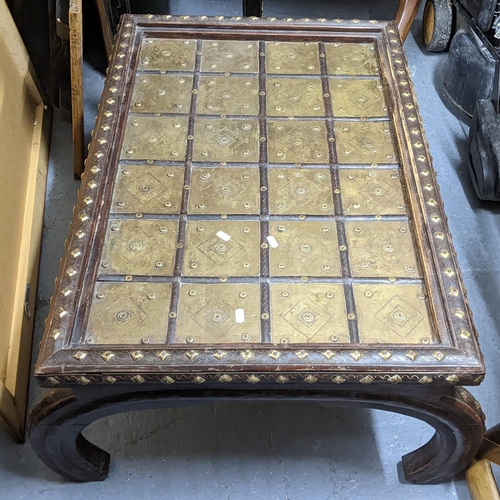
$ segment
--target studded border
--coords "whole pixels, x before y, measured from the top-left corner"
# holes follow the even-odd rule
[[[225,366],[213,365],[219,351],[228,356],[224,363],[231,359],[244,370],[250,358],[254,367],[261,364],[266,372],[274,354],[276,363],[299,365],[309,373],[291,374],[290,380],[304,381],[304,376],[331,382],[332,372],[362,368],[401,371],[406,373],[357,372],[346,375],[346,381],[363,383],[382,382],[396,376],[407,382],[419,382],[418,377],[429,377],[429,382],[471,385],[481,383],[484,371],[471,315],[441,201],[407,65],[395,24],[375,21],[310,19],[293,19],[192,16],[149,16],[124,16],[116,38],[116,50],[111,59],[88,158],[70,231],[71,237],[66,243],[66,251],[56,283],[56,292],[53,298],[38,363],[35,371],[43,383],[56,385],[65,381],[76,381],[77,376],[101,383],[103,378],[89,373],[97,368],[111,373],[126,365],[143,364],[143,371],[150,365],[152,355],[156,363],[165,355],[165,367],[159,367],[162,372],[176,359],[176,370],[206,370],[208,365],[219,374],[208,374],[206,380],[218,380]],[[81,289],[95,233],[100,205],[106,182],[105,172],[114,138],[113,131],[120,115],[134,41],[140,28],[162,27],[169,23],[179,26],[226,27],[230,23],[236,28],[272,27],[286,31],[308,26],[317,34],[324,30],[331,34],[334,27],[375,38],[386,37],[389,63],[403,108],[398,112],[407,140],[411,166],[416,181],[421,213],[426,217],[423,222],[429,236],[434,268],[440,271],[438,280],[442,295],[453,315],[446,320],[456,342],[456,347],[435,345],[433,349],[414,346],[357,349],[352,345],[313,348],[309,345],[281,352],[273,349],[204,349],[200,351],[175,346],[151,351],[145,356],[143,351],[129,348],[110,350],[99,349],[81,350],[70,349],[68,332],[72,332]],[[136,374],[124,376],[130,382],[136,375],[151,382],[157,376]],[[236,380],[249,376],[246,372],[228,376]],[[279,384],[279,374],[265,374]],[[63,370],[77,375],[58,376]],[[190,376],[177,374],[186,383]],[[435,369],[444,373],[431,376]],[[309,372],[314,365],[316,371]],[[461,370],[456,374],[458,364]]]

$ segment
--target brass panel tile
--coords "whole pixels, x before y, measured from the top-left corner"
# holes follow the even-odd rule
[[[204,115],[259,115],[259,82],[257,77],[251,76],[240,77],[236,76],[200,76],[197,109],[197,114]]]
[[[221,119],[197,118],[195,125],[193,160],[198,161],[221,162],[258,162],[259,158],[259,136],[258,121],[255,119],[239,120],[235,119]]]
[[[189,220],[187,225],[183,272],[183,276],[216,277],[247,276],[258,276],[260,271],[260,230],[258,221],[237,221],[223,220],[211,221]]]
[[[379,75],[379,68],[374,45],[370,43],[325,43],[328,72],[332,75]]]
[[[115,213],[132,214],[136,213],[159,214],[174,214],[180,212],[184,174],[184,167],[144,166],[121,165],[118,169],[115,184],[111,210]]]
[[[145,160],[150,159],[174,161],[184,161],[186,152],[186,148],[188,124],[188,116],[170,117],[156,117],[136,116],[134,117],[129,117],[127,122],[124,140],[120,157],[127,160]]]
[[[316,117],[325,115],[322,85],[320,78],[267,78],[267,105],[266,110],[268,116],[305,116]]]
[[[179,343],[209,344],[232,343],[242,343],[246,342],[257,343],[261,342],[260,309],[260,286],[256,284],[181,284],[177,324],[174,342]]]
[[[100,270],[101,274],[113,274],[139,276],[143,275],[162,276],[171,276],[173,271],[178,225],[177,221],[133,219],[109,219],[101,260]]]
[[[201,72],[208,72],[253,73],[258,73],[258,42],[252,41],[226,41],[222,40],[212,41],[203,41],[202,48],[202,53]]]
[[[315,75],[320,74],[320,70],[318,44],[315,42],[277,42],[266,42],[266,70],[267,74],[294,74]]]
[[[165,343],[171,294],[171,285],[166,283],[120,283],[98,282],[95,287],[87,330],[87,340],[91,339],[94,344],[141,344],[141,341],[152,344]]]
[[[414,284],[354,284],[353,288],[357,313],[359,334],[361,343],[392,343],[425,344],[436,343],[436,338],[432,328],[428,310],[425,289],[422,285]]]
[[[168,39],[147,39],[143,41],[139,58],[138,70],[190,71],[194,71],[196,55],[196,40]]]
[[[258,168],[230,168],[226,167],[208,168],[199,168],[195,167],[192,173],[189,206],[189,214],[260,214],[260,174]]]
[[[343,211],[344,215],[401,215],[407,213],[402,187],[398,170],[376,170],[348,169],[350,170],[339,170],[342,197]]]
[[[282,163],[295,163],[328,164],[329,158],[326,126],[324,121],[304,121],[295,120],[291,121],[272,121],[268,122],[268,158],[269,162]]]
[[[270,222],[270,234],[277,242],[269,247],[271,276],[318,277],[342,277],[336,226],[335,222],[327,221],[283,221]],[[280,246],[275,247],[276,243]]]
[[[414,244],[408,223],[404,221],[347,221],[345,226],[349,249],[351,272],[354,277],[394,277],[417,278],[421,276],[415,253]]]
[[[388,114],[381,82],[377,79],[344,79],[332,78],[330,81],[330,90],[332,103],[333,115],[337,117],[387,117]]]
[[[350,342],[343,286],[339,284],[305,284],[271,284],[271,309],[272,343],[343,343]]]
[[[328,169],[320,169],[274,168],[268,170],[269,198],[269,209],[271,214],[308,215],[330,215],[334,213],[333,198],[330,173]]]
[[[397,160],[395,153],[389,122],[338,122],[334,124],[336,139],[336,150],[339,163],[354,164],[359,163],[363,164],[384,163],[395,163]]]
[[[192,96],[193,76],[173,75],[140,74],[136,76],[132,97],[131,111],[135,112],[154,113],[166,113],[189,114]]]

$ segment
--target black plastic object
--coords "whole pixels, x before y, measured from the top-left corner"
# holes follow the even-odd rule
[[[484,32],[486,32],[491,29],[498,0],[460,0],[460,2],[473,19],[475,20],[479,28]]]
[[[496,112],[494,102],[490,100],[478,100],[474,113],[469,136],[470,141],[469,164],[469,169],[473,185],[477,195],[482,200],[487,200],[500,201],[500,116]]]
[[[456,33],[451,43],[449,54],[443,68],[443,80],[444,90],[453,103],[470,116],[472,116],[477,100],[493,98],[492,94],[494,83],[496,62],[488,50],[469,26],[465,26]]]

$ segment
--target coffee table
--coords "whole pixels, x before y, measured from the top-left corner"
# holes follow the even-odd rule
[[[108,475],[109,455],[84,439],[80,431],[94,420],[116,412],[215,401],[309,400],[395,411],[424,420],[437,430],[428,444],[402,458],[406,479],[419,483],[446,481],[466,466],[478,450],[484,430],[484,417],[477,401],[461,386],[481,383],[484,368],[398,32],[394,22],[151,16],[124,16],[116,41],[79,196],[35,371],[40,384],[51,389],[32,413],[31,442],[44,463],[65,477],[79,481],[102,480]]]

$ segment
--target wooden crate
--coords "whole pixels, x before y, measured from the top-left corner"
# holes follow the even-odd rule
[[[23,441],[28,387],[39,260],[48,159],[50,123],[50,113],[43,102],[27,52],[4,0],[0,0],[0,169],[2,173],[2,181],[0,185],[0,281],[3,285],[0,289],[0,420],[17,441]]]

